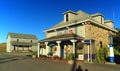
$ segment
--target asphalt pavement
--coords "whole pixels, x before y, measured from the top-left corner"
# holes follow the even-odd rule
[[[74,71],[72,70],[79,71],[120,71],[120,65],[112,64],[105,64],[89,63],[82,63],[84,62],[80,63],[82,62],[77,63],[74,65],[69,65],[68,63],[60,62],[55,62],[44,60],[41,61],[39,58],[34,59],[29,56],[29,54],[25,54],[19,53],[15,54],[17,53],[3,53],[1,54],[0,55],[0,71]],[[73,69],[71,68],[75,67],[75,69]]]

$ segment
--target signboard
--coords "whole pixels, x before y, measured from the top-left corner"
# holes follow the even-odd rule
[[[73,32],[73,30],[69,30],[69,34],[72,34]]]
[[[93,43],[96,41],[92,39],[85,39],[84,42],[86,44],[90,44],[90,42]]]
[[[84,55],[78,55],[78,60],[84,60]]]

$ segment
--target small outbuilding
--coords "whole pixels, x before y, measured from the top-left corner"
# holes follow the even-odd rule
[[[9,52],[25,52],[36,51],[37,49],[37,37],[34,35],[30,34],[26,34],[14,33],[8,33],[7,38],[7,46],[6,51]]]

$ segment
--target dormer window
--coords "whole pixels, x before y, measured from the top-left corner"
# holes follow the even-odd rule
[[[33,42],[31,39],[31,44]]]
[[[17,42],[19,42],[19,39],[17,39]]]
[[[77,13],[70,10],[68,11],[63,13],[64,17],[64,22],[67,22],[73,20],[77,14]]]
[[[66,23],[68,20],[68,14],[66,14]]]

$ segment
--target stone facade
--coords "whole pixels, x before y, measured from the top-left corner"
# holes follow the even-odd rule
[[[64,17],[63,21],[62,21],[51,28],[47,30],[45,30],[46,37],[45,40],[39,41],[40,43],[44,42],[50,44],[50,43],[55,44],[51,42],[56,42],[57,44],[55,47],[57,47],[56,53],[55,51],[53,54],[54,55],[58,55],[58,56],[63,58],[62,54],[63,56],[64,54],[64,58],[66,54],[65,55],[65,50],[66,46],[69,46],[71,51],[70,52],[74,54],[75,54],[75,49],[76,51],[78,55],[78,59],[81,60],[85,60],[87,59],[89,63],[89,60],[93,60],[92,59],[92,55],[96,54],[93,52],[97,50],[101,47],[105,47],[108,46],[110,41],[109,38],[109,33],[113,34],[113,35],[117,32],[114,28],[114,25],[112,21],[110,20],[106,21],[104,20],[104,16],[102,14],[98,13],[91,15],[88,14],[82,11],[72,12],[74,11],[68,11],[64,13],[63,16]],[[76,50],[76,45],[78,41],[79,41],[83,43],[82,41],[84,41],[84,44],[83,48],[79,50],[78,49]],[[49,49],[49,45],[46,44],[46,50],[45,48],[46,53],[45,51],[46,54],[41,54],[43,55],[47,55]],[[65,36],[65,34],[69,35],[72,34],[79,36],[77,37],[73,37],[75,36],[68,37],[68,36],[63,38],[62,36]],[[72,43],[73,44],[68,43],[68,41]],[[61,43],[57,43],[59,40],[60,42]],[[92,41],[93,41],[93,43],[89,42]],[[86,43],[85,41],[86,39],[87,41]],[[67,43],[69,44],[64,44]],[[91,56],[89,56],[90,54]]]
[[[100,42],[102,42],[102,44],[104,47],[109,45],[109,32],[112,32],[114,35],[115,33],[114,34],[113,32],[106,29],[99,26],[94,25],[90,22],[89,21],[86,25],[85,23],[85,38],[91,38],[95,40],[95,48],[98,49],[100,48]]]

